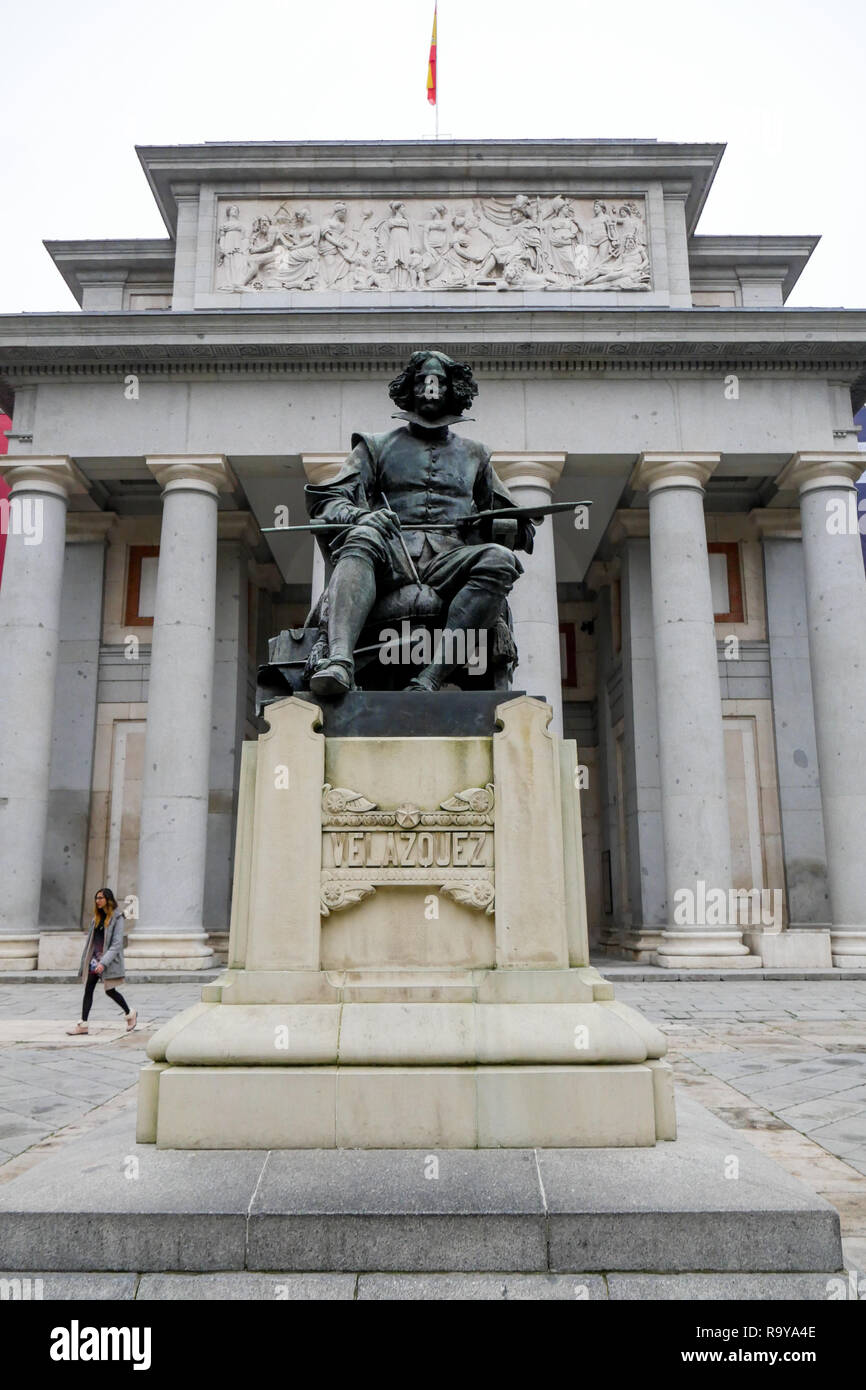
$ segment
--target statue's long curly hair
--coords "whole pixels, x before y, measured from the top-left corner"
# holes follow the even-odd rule
[[[433,356],[445,367],[451,399],[456,410],[461,413],[468,408],[478,393],[478,386],[473,377],[471,366],[455,361],[443,353],[431,350],[413,352],[405,369],[389,385],[389,396],[401,410],[412,411],[414,404],[413,389],[416,375],[422,364]]]

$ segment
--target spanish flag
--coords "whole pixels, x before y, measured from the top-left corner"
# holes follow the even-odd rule
[[[427,87],[427,97],[428,103],[435,106],[437,102],[436,69],[437,57],[437,8],[434,4],[434,18],[428,64]]]

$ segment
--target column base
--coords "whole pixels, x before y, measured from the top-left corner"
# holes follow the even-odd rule
[[[0,934],[0,971],[31,971],[37,968],[39,945],[39,935],[35,933],[4,933]]]
[[[38,969],[56,971],[78,969],[88,933],[79,930],[51,930],[47,931],[43,929],[39,935]]]
[[[678,969],[746,969],[761,968],[762,957],[750,954],[748,946],[743,943],[741,931],[729,929],[697,928],[664,930],[661,934],[662,941],[653,959],[653,963],[663,968]]]
[[[830,934],[827,930],[795,930],[787,929],[776,933],[757,930],[744,932],[744,939],[753,953],[761,958],[766,968],[830,968],[832,964]]]
[[[216,966],[217,960],[208,943],[207,934],[203,931],[179,932],[159,929],[151,931],[136,931],[129,936],[125,957],[125,968],[127,972],[134,970],[162,970],[171,971],[205,969]]]
[[[866,969],[866,927],[841,927],[830,929],[830,939],[833,965],[838,968],[847,968]]]
[[[658,927],[649,927],[644,929],[636,928],[611,929],[600,942],[600,948],[608,958],[628,960],[640,964],[650,965],[654,963],[657,952],[663,948],[663,936],[662,929]]]

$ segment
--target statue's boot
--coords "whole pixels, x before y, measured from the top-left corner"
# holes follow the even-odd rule
[[[340,697],[354,688],[354,651],[361,631],[373,606],[376,596],[376,583],[374,569],[366,561],[354,556],[345,556],[336,564],[329,586],[328,660],[316,670],[310,681],[311,693],[322,698]]]
[[[486,639],[500,612],[505,595],[486,584],[476,586],[473,580],[454,597],[450,605],[444,631],[475,633],[476,652],[481,641]],[[407,685],[408,690],[438,691],[461,663],[442,661],[441,655],[456,650],[453,640],[442,640],[439,646],[438,659],[424,668]],[[465,650],[469,650],[468,635]]]

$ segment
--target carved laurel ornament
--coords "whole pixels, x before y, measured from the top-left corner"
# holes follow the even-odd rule
[[[445,883],[440,886],[440,892],[447,893],[457,901],[467,906],[480,910],[484,910],[487,915],[493,915],[494,911],[495,890],[493,882],[487,879],[470,879]]]
[[[328,871],[322,872],[320,913],[322,917],[328,917],[331,913],[350,906],[375,893],[375,887],[367,882],[360,882],[355,879],[350,881],[333,879]]]
[[[471,812],[481,814],[492,813],[494,805],[494,785],[490,783],[483,788],[479,787],[469,788],[440,803],[441,809],[457,812]]]
[[[326,816],[348,812],[355,813],[362,813],[376,810],[376,803],[369,801],[359,793],[346,788],[335,788],[328,784],[324,785],[322,797],[322,808]]]
[[[533,290],[647,290],[651,283],[645,200],[633,195],[569,196],[553,193],[480,198],[331,199],[223,198],[218,204],[213,288],[219,293],[388,291]]]
[[[357,791],[324,784],[322,796],[323,824],[326,828],[382,828],[397,827],[408,830],[419,825],[431,829],[469,826],[486,827],[493,825],[495,801],[494,787],[491,782],[484,787],[470,787],[441,802],[438,811],[423,811],[411,802],[402,803],[392,811],[384,810]]]

